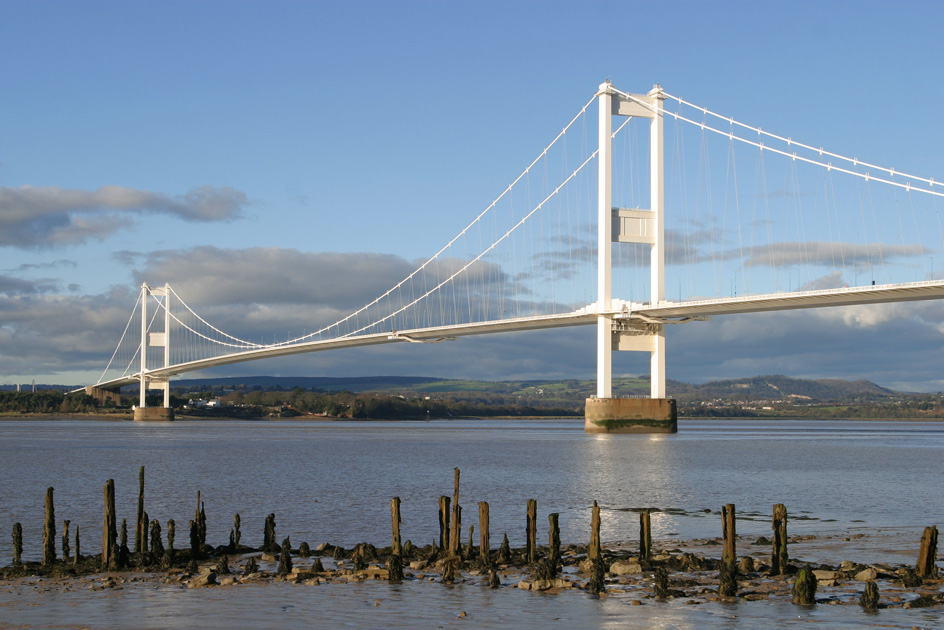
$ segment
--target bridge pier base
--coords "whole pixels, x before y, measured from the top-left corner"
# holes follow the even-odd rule
[[[133,421],[174,421],[174,410],[171,408],[157,407],[136,407],[133,411]]]
[[[590,433],[677,433],[677,409],[675,400],[663,398],[597,398],[586,398],[585,413],[585,432]]]

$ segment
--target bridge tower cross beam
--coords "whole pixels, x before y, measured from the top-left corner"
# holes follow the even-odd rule
[[[598,255],[597,396],[587,400],[585,431],[593,432],[675,432],[677,428],[675,401],[665,399],[665,339],[664,324],[650,324],[642,331],[630,328],[615,320],[612,280],[612,242],[650,244],[650,303],[656,305],[665,300],[663,101],[666,97],[658,84],[646,95],[625,95],[617,92],[607,80],[597,92],[599,115],[598,188]],[[650,209],[615,209],[612,204],[612,119],[613,115],[646,118],[650,119]],[[651,385],[649,399],[621,399],[612,397],[612,354],[614,350],[649,351]]]

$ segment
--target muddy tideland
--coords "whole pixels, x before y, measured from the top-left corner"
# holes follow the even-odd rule
[[[265,602],[267,589],[286,602],[284,588],[311,589],[311,596],[330,592],[333,624],[381,623],[375,616],[346,617],[345,607],[353,604],[335,589],[377,584],[367,592],[377,608],[390,597],[403,607],[392,618],[398,622],[424,618],[416,611],[436,602],[435,589],[469,590],[468,606],[501,612],[500,597],[483,593],[514,593],[516,609],[522,596],[542,598],[534,614],[546,621],[564,621],[549,598],[568,602],[561,610],[580,610],[581,623],[569,623],[571,627],[604,627],[607,619],[595,619],[591,607],[619,601],[623,614],[650,624],[670,610],[681,622],[666,627],[731,627],[719,618],[774,619],[802,618],[816,608],[838,606],[835,613],[822,619],[834,625],[841,619],[841,607],[874,616],[850,618],[851,627],[934,627],[944,611],[944,584],[937,567],[937,527],[929,526],[920,540],[907,540],[888,532],[863,533],[845,537],[787,536],[788,516],[783,506],[775,506],[770,537],[739,538],[736,533],[737,516],[733,504],[723,507],[722,538],[663,543],[646,536],[627,544],[601,543],[599,510],[595,505],[588,545],[561,545],[557,514],[551,514],[540,545],[534,508],[528,502],[526,547],[511,548],[506,537],[496,546],[489,541],[488,504],[478,503],[478,521],[463,533],[459,503],[459,470],[455,471],[455,495],[440,499],[439,540],[421,547],[400,539],[399,497],[391,500],[391,545],[379,548],[365,542],[348,549],[325,542],[312,549],[306,541],[294,546],[289,538],[277,539],[275,513],[266,518],[262,548],[243,546],[239,515],[235,515],[227,544],[212,546],[206,542],[206,517],[199,496],[193,518],[185,529],[168,520],[165,530],[143,510],[144,472],[141,468],[138,514],[133,524],[115,519],[111,480],[106,484],[103,531],[85,533],[64,522],[57,535],[52,488],[46,493],[46,520],[41,561],[22,562],[24,543],[18,522],[14,527],[14,563],[0,570],[0,628],[67,627],[120,628],[160,592],[160,619],[173,626],[167,615],[194,599],[174,600],[172,592],[205,593],[212,618],[224,625],[245,618],[238,602]],[[899,563],[857,563],[855,552],[881,546],[888,557],[917,558]],[[100,534],[105,553],[82,555],[83,536]],[[85,608],[98,610],[95,597],[107,597],[113,616],[97,611],[90,622]],[[495,620],[477,609],[481,627],[498,627],[510,619]],[[649,511],[640,512],[640,532],[648,532]],[[453,620],[469,619],[471,612],[458,609]],[[284,606],[300,606],[297,590]],[[363,604],[364,591],[358,590],[353,600]],[[679,613],[679,605],[702,613]],[[646,614],[636,607],[654,607]],[[697,621],[704,614],[715,621]]]

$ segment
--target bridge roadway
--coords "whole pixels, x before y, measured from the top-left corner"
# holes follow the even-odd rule
[[[398,342],[429,343],[455,339],[462,336],[594,324],[601,313],[624,321],[643,323],[676,323],[718,315],[937,299],[944,298],[944,279],[919,282],[780,293],[679,302],[666,301],[655,305],[614,300],[612,310],[601,312],[596,304],[565,314],[527,317],[352,336],[287,345],[275,345],[148,370],[148,378],[163,379],[189,372],[235,363],[304,353]],[[113,389],[141,382],[139,373],[95,384],[98,388]]]

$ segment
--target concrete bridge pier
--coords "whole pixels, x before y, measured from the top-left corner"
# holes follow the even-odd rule
[[[585,412],[585,432],[590,433],[678,433],[676,400],[664,398],[601,398],[593,397],[586,399]]]
[[[174,421],[174,411],[172,408],[158,407],[136,407],[133,411],[133,421]]]

